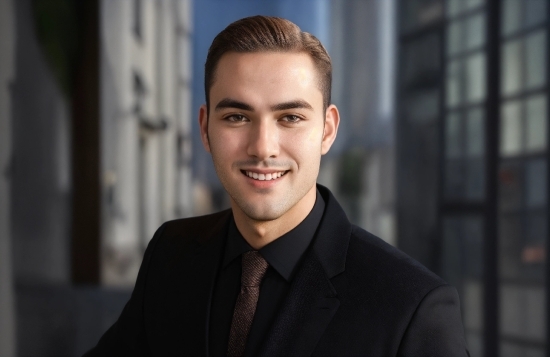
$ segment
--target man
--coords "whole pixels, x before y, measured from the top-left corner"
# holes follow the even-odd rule
[[[212,157],[217,174],[230,197],[231,209],[206,216],[167,222],[158,230],[147,248],[132,296],[118,320],[105,334],[89,355],[274,355],[467,356],[457,293],[453,288],[411,258],[360,228],[350,224],[341,208],[328,189],[316,184],[321,156],[328,152],[336,136],[340,118],[336,107],[330,103],[331,63],[328,54],[316,38],[285,19],[255,16],[232,23],[213,40],[205,66],[206,104],[200,108],[199,119],[202,143]]]

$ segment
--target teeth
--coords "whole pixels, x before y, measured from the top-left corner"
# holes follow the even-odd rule
[[[274,180],[283,176],[285,172],[284,171],[272,173],[264,174],[260,173],[260,174],[253,172],[249,171],[245,171],[246,175],[251,178],[262,181]]]

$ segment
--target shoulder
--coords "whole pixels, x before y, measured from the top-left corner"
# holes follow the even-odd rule
[[[326,203],[325,218],[321,225],[322,239],[317,239],[318,255],[329,275],[339,280],[337,274],[344,272],[342,280],[347,281],[347,284],[355,284],[355,289],[364,290],[366,294],[379,295],[389,294],[397,296],[412,294],[420,299],[433,289],[446,283],[440,278],[421,264],[403,252],[363,229],[350,223],[342,209],[330,191],[325,187],[318,185],[318,188]]]
[[[431,322],[434,317],[433,307],[444,306],[444,310],[437,310],[442,319],[449,318],[458,321],[455,325],[460,327],[460,320],[454,318],[460,310],[455,290],[442,279],[415,260],[403,252],[363,229],[352,225],[348,248],[346,254],[345,267],[344,272],[330,279],[341,302],[341,312],[347,322],[352,321],[355,326],[377,336],[382,340],[400,341],[412,325],[417,326],[413,321],[420,321],[422,326],[427,326],[426,321]],[[426,305],[425,309],[419,308]]]
[[[173,255],[187,249],[189,247],[199,246],[214,240],[224,237],[232,214],[230,209],[207,215],[194,217],[184,218],[168,221],[164,223],[160,226],[149,244],[155,251],[161,255]]]
[[[197,237],[202,237],[212,230],[218,228],[218,224],[227,222],[231,216],[231,209],[225,210],[211,214],[200,216],[177,219],[165,222],[161,228],[163,236],[176,236]]]
[[[348,282],[350,278],[367,296],[386,297],[396,304],[406,300],[414,305],[419,303],[427,293],[439,287],[448,285],[445,281],[408,255],[372,234],[359,227],[352,225],[345,270]]]
[[[149,266],[150,274],[156,277],[161,277],[170,275],[173,270],[192,261],[197,256],[207,251],[216,254],[223,245],[222,243],[227,231],[227,227],[231,216],[231,210],[227,210],[203,216],[179,219],[168,221],[161,225],[149,243],[144,256],[144,263]]]

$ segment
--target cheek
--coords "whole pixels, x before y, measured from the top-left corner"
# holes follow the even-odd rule
[[[316,128],[301,132],[297,132],[292,135],[284,136],[284,146],[289,153],[297,160],[305,164],[310,161],[313,163],[319,159],[321,155],[322,132],[322,128]]]
[[[289,145],[296,148],[302,156],[309,156],[314,155],[320,152],[322,141],[323,131],[323,127],[317,125],[313,127],[306,128],[302,131],[297,131],[293,133],[292,137],[289,141]]]
[[[314,127],[310,132],[307,138],[308,143],[309,143],[312,145],[320,144],[322,140],[322,128],[320,127]]]
[[[234,132],[226,130],[217,130],[213,128],[209,133],[210,145],[211,149],[216,151],[219,155],[223,156],[227,156],[238,147],[240,141],[238,135]]]

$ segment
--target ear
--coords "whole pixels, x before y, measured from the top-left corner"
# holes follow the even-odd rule
[[[337,132],[340,120],[338,109],[335,105],[331,104],[327,109],[325,115],[324,133],[323,134],[321,153],[323,155],[328,152],[337,136]]]
[[[208,119],[207,108],[205,104],[202,104],[199,110],[199,123],[202,143],[206,151],[210,153],[210,148],[208,134]]]

